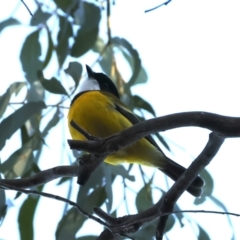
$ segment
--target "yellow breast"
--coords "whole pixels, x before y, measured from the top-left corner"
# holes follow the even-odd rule
[[[74,101],[70,108],[68,115],[68,123],[70,132],[73,139],[82,140],[87,140],[82,134],[77,131],[70,125],[70,121],[73,120],[82,128],[90,134],[97,137],[106,137],[114,134],[128,128],[132,126],[132,123],[120,113],[116,110],[115,103],[120,101],[110,94],[104,92],[96,91],[90,91],[82,94]],[[135,143],[128,147],[120,150],[107,157],[105,160],[105,162],[116,165],[123,162],[138,163],[146,165],[153,166],[159,165],[159,158],[161,153],[150,143],[144,138]]]

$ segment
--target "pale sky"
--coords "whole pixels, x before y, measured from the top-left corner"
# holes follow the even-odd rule
[[[150,102],[159,116],[186,111],[206,111],[231,116],[240,116],[239,104],[240,100],[239,88],[240,70],[240,29],[240,2],[236,0],[229,1],[215,0],[210,1],[174,0],[168,5],[146,14],[143,11],[161,3],[154,1],[121,0],[116,2],[116,6],[112,10],[112,28],[113,36],[125,37],[139,52],[142,63],[147,71],[149,78],[148,84],[135,86],[132,91]],[[214,196],[225,204],[229,212],[240,213],[240,195],[238,189],[239,181],[240,139],[227,139],[216,156],[207,168],[214,178]],[[0,90],[1,95],[13,81],[24,81],[24,77],[19,60],[19,51],[27,33],[32,31],[24,27],[10,27],[2,32],[0,36],[0,60],[1,68],[0,77],[2,86]],[[205,145],[208,138],[209,131],[196,128],[183,128],[165,132],[161,134],[168,140],[173,153],[168,155],[179,163],[186,166],[195,158]],[[43,199],[39,205],[41,212],[34,222],[36,233],[35,240],[46,239],[53,239],[56,226],[53,216],[58,219],[62,216],[63,205],[55,200]],[[227,218],[223,215],[192,213],[186,216],[193,218],[207,231],[211,239],[231,239],[232,233]],[[41,163],[42,170],[59,165],[60,152],[58,158],[56,154],[62,146],[61,140],[55,138],[59,133],[59,128],[52,131],[47,142],[50,146],[44,150],[44,159]],[[16,218],[16,209],[12,206],[1,228],[0,238],[7,239],[18,239],[17,224],[12,220]],[[178,202],[182,209],[222,210],[209,201],[199,206],[192,205],[194,198],[185,192]],[[177,226],[167,235],[171,239],[187,239],[196,239],[194,233],[195,229],[191,229],[190,225],[186,224],[183,228]],[[3,2],[0,9],[0,20],[7,18],[19,1]],[[46,184],[44,191],[54,193],[65,196],[64,189],[56,188],[56,181]],[[16,13],[24,23],[28,23],[30,18],[24,6],[20,5]],[[236,239],[240,239],[240,218],[231,217]],[[101,226],[90,221],[80,233],[87,233],[94,228],[98,234],[101,230]],[[125,80],[130,76],[129,67],[120,60],[119,68]],[[92,54],[88,54],[80,59],[81,64],[92,64],[95,60]],[[5,149],[1,152],[1,159],[5,160],[12,151],[12,145],[7,144]],[[138,177],[137,181],[128,185],[137,190]],[[18,141],[18,133],[7,142]],[[35,8],[31,0],[25,1],[30,8]],[[23,198],[12,203],[17,206],[22,202]],[[63,135],[69,136],[67,130],[61,130]],[[162,174],[159,178],[159,182],[165,182]],[[62,158],[61,163],[67,163],[68,159]],[[16,193],[8,193],[8,197],[13,197]],[[150,176],[153,169],[146,169]],[[117,199],[113,206],[118,205]],[[134,198],[130,204],[134,205]],[[136,209],[132,205],[133,213]],[[103,31],[100,35],[105,36]],[[95,70],[100,70],[96,66]]]

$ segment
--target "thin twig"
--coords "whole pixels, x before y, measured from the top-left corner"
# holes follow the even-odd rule
[[[21,1],[24,5],[31,16],[32,18],[33,16],[33,15],[31,11],[28,7],[26,3],[22,0]]]
[[[153,8],[146,10],[145,9],[145,13],[155,10],[158,8],[159,8],[164,5],[167,5],[173,0],[170,0],[166,1],[166,2],[159,5]]]

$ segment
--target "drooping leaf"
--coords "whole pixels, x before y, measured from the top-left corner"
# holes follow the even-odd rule
[[[104,175],[102,167],[99,166],[92,174],[90,178],[89,177],[88,181],[84,184],[85,185],[80,187],[77,198],[77,203],[81,206],[85,206],[86,202],[88,201],[88,197],[90,193],[89,190],[91,189],[95,189],[99,187],[103,181],[104,179]]]
[[[10,138],[28,119],[41,110],[46,107],[45,103],[41,101],[39,102],[31,102],[27,103],[23,106],[18,109],[13,113],[2,121],[0,124],[0,130],[1,134],[0,143],[0,150],[4,147],[6,140]]]
[[[26,83],[24,82],[14,82],[16,83],[12,83],[7,90],[1,97],[0,95],[0,118],[1,118],[7,107],[10,100],[12,94],[15,93],[15,95],[17,95],[21,89],[25,86],[26,86]]]
[[[33,220],[36,209],[39,199],[39,197],[34,197],[29,195],[28,197],[21,206],[18,218],[19,227],[21,239],[27,240],[31,240],[35,238],[33,238],[34,233],[33,224]]]
[[[228,212],[228,210],[226,206],[218,199],[213,196],[209,196],[209,197],[214,203],[214,204],[223,209],[224,212]],[[228,220],[229,224],[233,231],[233,227],[231,219],[229,215],[227,214],[226,216]],[[233,232],[233,238],[234,236],[234,230]]]
[[[4,174],[6,178],[13,178],[17,177],[22,176],[28,171],[31,166],[32,163],[30,157],[32,153],[37,147],[39,143],[39,138],[35,137],[33,137],[19,149],[14,152],[6,161],[2,163],[0,171]]]
[[[27,129],[25,124],[23,124],[20,129],[21,133],[21,139],[22,145],[23,147],[25,143],[26,144],[29,140],[30,141],[31,138],[29,137]]]
[[[93,51],[98,53],[102,55],[101,56],[98,63],[99,63],[104,72],[109,76],[111,75],[111,69],[113,56],[113,52],[111,47],[106,47],[106,43],[98,36],[97,40],[94,45],[92,49]]]
[[[90,236],[85,236],[77,238],[76,240],[95,240],[99,237],[97,236],[96,236],[90,235],[92,236],[88,235]]]
[[[81,6],[83,9],[81,12],[81,16],[78,18],[81,18],[81,27],[78,31],[76,36],[74,40],[74,43],[71,50],[71,55],[74,57],[79,57],[86,53],[87,51],[91,49],[95,42],[96,42],[99,30],[99,24],[101,16],[100,9],[94,4],[86,2],[82,2]]]
[[[54,0],[54,1],[56,4],[58,8],[59,8],[65,12],[69,13],[70,10],[75,8],[78,4],[78,1],[76,0]]]
[[[58,58],[59,65],[60,69],[61,67],[64,62],[66,58],[69,53],[69,37],[70,39],[73,35],[73,31],[72,26],[68,19],[65,17],[60,16],[59,19],[59,31],[57,37],[57,43],[56,50]]]
[[[107,212],[110,213],[112,208],[113,200],[112,182],[112,167],[106,164],[104,164],[102,165],[105,178],[105,186],[104,186],[107,198],[106,207],[107,205]]]
[[[65,72],[66,73],[70,75],[73,79],[75,83],[75,89],[77,88],[80,81],[80,80],[82,73],[83,68],[81,64],[79,62],[73,61],[74,62],[70,62],[68,68],[64,70]]]
[[[75,240],[75,236],[78,231],[81,227],[86,219],[86,217],[79,213],[75,208],[71,208],[67,213],[68,214],[64,215],[60,222],[59,221],[56,233],[56,239],[61,240]]]
[[[167,223],[165,229],[164,228],[165,232],[166,232],[170,231],[173,227],[176,221],[174,217],[171,215],[169,215]]]
[[[142,84],[147,82],[148,78],[147,72],[146,71],[144,67],[142,65],[138,76],[134,83],[134,85],[138,84]]]
[[[27,79],[29,83],[33,83],[34,81],[38,80],[37,73],[38,71],[42,69],[42,62],[38,59],[41,55],[41,46],[39,40],[40,29],[38,29],[30,34],[26,39],[22,47],[20,55],[20,58],[23,70],[25,73],[26,79]]]
[[[12,18],[8,18],[10,19],[3,20],[0,24],[0,34],[3,30],[3,29],[9,26],[17,25],[21,23],[16,19]]]
[[[141,60],[138,53],[136,49],[134,49],[132,45],[125,39],[123,38],[116,37],[112,39],[113,44],[117,45],[120,50],[122,51],[125,56],[125,57],[128,56],[132,58],[133,60],[133,65],[129,60],[130,67],[132,68],[132,72],[133,72],[131,77],[127,84],[129,87],[134,85],[137,80],[139,74],[141,69]],[[130,58],[125,58],[128,60]]]
[[[153,108],[149,103],[139,96],[137,95],[135,95],[133,96],[134,106],[137,108],[143,109],[149,112],[155,117],[156,117],[156,116],[155,112]]]
[[[37,26],[37,25],[45,23],[52,15],[50,13],[46,12],[43,11],[40,6],[39,6],[31,19],[30,24],[32,26]]]
[[[201,198],[195,198],[194,203],[194,204],[198,205],[204,203],[202,202],[206,201],[207,197],[209,197],[213,194],[212,193],[214,186],[214,182],[212,177],[206,169],[205,169],[201,172],[200,176],[204,179],[205,183],[205,185],[203,187],[203,191],[201,196],[199,197]]]
[[[199,225],[198,224],[199,232],[198,240],[210,240],[210,238],[205,230]]]
[[[41,83],[45,90],[46,90],[52,93],[57,94],[63,94],[68,96],[68,94],[65,89],[62,85],[60,81],[59,81],[54,77],[53,77],[49,80],[45,79],[42,73],[43,72],[38,72],[39,76],[39,79]]]
[[[6,196],[6,195],[4,190],[0,190],[0,228],[2,224],[5,217],[7,211]],[[0,174],[0,178],[1,180],[1,176]]]
[[[45,138],[50,130],[58,124],[61,118],[61,114],[59,108],[57,108],[56,111],[49,122],[48,123],[42,132],[42,137]]]
[[[128,172],[122,165],[116,165],[118,166],[113,166],[112,169],[112,174],[117,175],[115,176],[119,175],[123,177],[125,179],[127,179],[131,181],[135,181],[135,177],[134,176],[129,174],[129,170]]]
[[[41,81],[35,81],[35,82],[31,84],[30,88],[28,90],[27,97],[27,101],[30,102],[43,101],[45,97],[45,91],[41,83],[39,82]]]
[[[51,33],[48,27],[46,27],[48,39],[48,47],[45,59],[43,63],[43,65],[42,69],[45,69],[49,63],[51,59],[54,48],[54,46],[52,38]]]
[[[155,238],[155,234],[157,225],[157,221],[156,220],[154,221],[143,225],[143,226],[140,230],[133,234],[134,239],[141,240],[146,240],[146,239],[150,240],[154,240]]]
[[[145,210],[153,205],[152,192],[151,186],[152,182],[152,178],[148,183],[141,188],[137,195],[136,200],[136,205],[138,212],[141,212]]]
[[[156,133],[154,134],[163,145],[167,150],[171,152],[171,148],[170,147],[163,137],[158,133]]]

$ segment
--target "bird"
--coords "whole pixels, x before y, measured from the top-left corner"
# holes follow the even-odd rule
[[[91,135],[98,138],[104,138],[124,130],[140,122],[139,118],[121,101],[119,93],[114,83],[108,76],[103,73],[94,72],[87,64],[86,69],[88,77],[81,83],[79,92],[74,97],[71,102],[68,114],[68,126],[72,139],[77,140],[87,140],[85,136],[78,131],[71,125],[71,121],[73,121],[84,130]],[[113,153],[106,157],[104,161],[109,164],[116,165],[123,163],[135,163],[156,168],[157,168],[173,180],[175,181],[183,174],[186,169],[166,156],[155,141],[151,135],[149,135],[124,148]],[[202,196],[201,195],[204,182],[201,177],[197,176],[191,184],[186,190],[192,195],[196,197]]]

